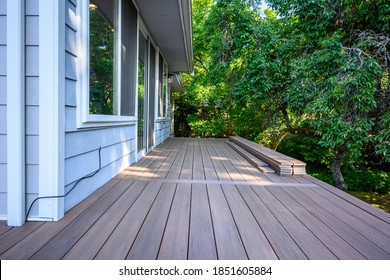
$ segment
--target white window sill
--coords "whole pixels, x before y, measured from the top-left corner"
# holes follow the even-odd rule
[[[119,126],[128,125],[132,125],[137,123],[137,118],[133,116],[120,116],[100,115],[88,115],[85,120],[80,123],[78,127],[79,128],[89,128],[104,127]]]

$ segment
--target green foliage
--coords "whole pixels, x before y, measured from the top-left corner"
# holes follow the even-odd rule
[[[90,114],[113,114],[114,98],[114,35],[113,28],[97,9],[90,9],[90,92],[89,94],[90,98],[89,102]]]
[[[362,169],[358,170],[354,169],[344,169],[343,172],[345,180],[348,185],[348,190],[358,192],[373,192],[381,194],[390,194],[390,177],[389,172],[387,172],[380,170]],[[319,168],[318,166],[309,166],[307,169],[307,173],[323,181],[333,185],[334,181],[332,175],[330,171],[323,168]]]
[[[288,100],[291,107],[308,114],[311,125],[321,137],[319,144],[325,147],[330,148],[345,144],[350,152],[359,157],[361,148],[370,140],[367,136],[373,128],[374,120],[367,114],[374,109],[376,105],[374,96],[376,91],[375,85],[378,74],[379,66],[372,58],[364,54],[361,50],[343,47],[340,42],[332,38],[321,43],[323,49],[317,50],[313,54],[298,61],[293,75],[297,79],[289,91]],[[302,107],[302,102],[297,96],[305,100],[305,107]],[[298,104],[293,103],[298,101]]]
[[[220,137],[236,134],[282,151],[317,166],[347,171],[346,180],[351,172],[359,169],[368,170],[370,164],[378,168],[383,167],[385,161],[390,162],[390,84],[389,80],[390,66],[389,5],[386,0],[271,0],[267,1],[274,10],[267,10],[264,17],[257,12],[259,1],[231,0],[195,0],[193,4],[194,10],[194,41],[195,77],[186,76],[186,92],[190,106],[197,108],[187,119],[192,136]]]
[[[331,149],[324,147],[318,146],[319,137],[314,135],[305,135],[291,134],[284,138],[284,139],[278,148],[278,151],[282,153],[301,160],[312,166],[319,166],[329,168],[331,164],[333,153]]]
[[[227,129],[226,119],[221,117],[222,118],[213,118],[200,120],[193,116],[189,116],[188,119],[192,131],[197,131],[197,134],[191,135],[193,136],[205,138],[207,137],[211,137],[222,138],[228,136],[225,134]]]
[[[367,191],[380,193],[384,194],[386,193],[390,193],[390,176],[388,172],[363,169],[361,170],[344,170],[345,175],[345,179],[348,185],[350,191]]]
[[[382,129],[380,129],[380,133],[379,134],[375,136],[375,139],[378,144],[376,146],[376,154],[381,156],[383,157],[385,161],[390,162],[390,112],[387,112],[380,121],[380,125]]]
[[[191,129],[188,122],[187,118],[196,112],[196,107],[192,103],[188,95],[181,93],[177,93],[173,93],[173,97],[175,105],[174,116],[175,121],[174,124],[174,135],[177,137],[187,137],[191,136]]]

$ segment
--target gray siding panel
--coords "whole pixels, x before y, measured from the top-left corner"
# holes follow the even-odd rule
[[[26,109],[26,134],[29,135],[39,135],[39,107],[37,106],[27,106]]]
[[[69,1],[67,1],[66,4],[66,8],[65,19],[66,25],[73,29],[73,30],[77,30],[77,21],[76,10],[76,6],[72,3]]]
[[[69,158],[77,156],[81,154],[87,153],[100,147],[100,146],[105,147],[114,145],[118,143],[125,142],[129,140],[135,139],[135,126],[131,126],[127,127],[118,127],[83,131],[66,134],[66,139],[65,157]]]
[[[7,1],[5,0],[1,0],[0,3],[0,15],[6,15],[7,9]]]
[[[39,15],[39,0],[27,0],[26,3],[26,8],[25,6],[26,11],[26,15]]]
[[[5,105],[1,105],[0,103],[0,135],[6,135],[7,133],[7,107]]]
[[[7,195],[4,193],[0,193],[0,219],[2,220],[6,220],[7,216]]]
[[[7,32],[7,19],[6,15],[7,9],[6,0],[0,0],[0,219],[6,219],[7,211],[7,143],[7,105],[7,90],[6,67],[6,61],[7,63],[6,54]]]
[[[7,191],[7,165],[5,164],[1,164],[0,162],[0,179],[1,177],[0,186],[0,193],[6,193]]]
[[[37,16],[26,16],[26,23],[25,21],[26,29],[26,45],[35,46],[39,45],[39,17]]]
[[[7,91],[6,93],[7,87],[7,81],[6,76],[0,76],[0,104],[2,105],[6,105],[7,103]]]
[[[77,119],[76,121],[77,115],[77,109],[76,107],[66,106],[65,109],[65,117],[66,121],[65,126],[65,132],[69,132],[76,131],[77,129]]]
[[[93,177],[89,179],[83,181],[78,184],[77,188],[66,197],[65,202],[65,207],[66,211],[73,207],[75,205],[80,202],[86,197],[92,193],[101,186],[115,176],[122,170],[128,166],[130,162],[134,162],[136,156],[135,152],[133,152],[123,156],[109,165],[105,166]],[[129,142],[132,147],[131,151],[135,150],[135,140]],[[105,157],[106,153],[110,153],[110,150],[108,148],[107,152],[102,152],[102,157]],[[70,184],[67,189],[67,191],[74,185]]]
[[[26,177],[27,189],[27,193],[34,194],[38,194],[39,192],[39,166],[37,165],[30,165],[26,166]]]
[[[26,77],[26,105],[30,105],[30,106],[34,105],[38,106],[39,104],[39,78],[37,77]]]
[[[73,80],[77,80],[77,57],[76,57],[71,54],[67,52],[66,52],[65,56],[66,74],[66,78],[69,79]]]
[[[66,79],[65,82],[65,103],[67,106],[71,106],[75,107],[77,106],[76,93],[76,88],[77,84],[76,81],[68,79]]]
[[[66,26],[65,31],[65,42],[66,42],[65,46],[65,50],[70,53],[75,54],[77,53],[77,35],[76,31],[72,29],[68,26]]]
[[[27,166],[29,164],[38,165],[39,163],[39,136],[34,136],[36,135],[32,136],[26,136],[26,162]]]
[[[0,164],[6,164],[7,162],[7,148],[6,150],[7,144],[7,136],[5,135],[0,134]]]
[[[6,46],[0,45],[0,76],[4,76],[6,75],[7,59],[7,53]]]
[[[6,16],[0,15],[0,45],[4,45],[6,44],[7,30],[6,32],[7,26],[7,20]]]
[[[26,46],[26,76],[34,77],[38,77],[39,75],[39,47],[37,46]]]
[[[25,110],[26,118],[26,202],[27,208],[33,200],[38,197],[39,191],[39,66],[39,0],[28,0],[26,3],[26,15],[25,19],[26,35],[26,70],[25,86],[26,94],[26,106]],[[35,218],[38,214],[38,207],[36,207],[31,211],[30,218]]]

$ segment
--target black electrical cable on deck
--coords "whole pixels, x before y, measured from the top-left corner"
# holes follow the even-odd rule
[[[95,171],[83,177],[76,181],[76,182],[74,185],[66,194],[58,196],[49,196],[39,197],[34,200],[31,204],[27,212],[25,221],[27,222],[30,212],[34,204],[39,200],[44,199],[63,198],[73,191],[78,184],[85,179],[91,178],[92,177],[96,175],[101,169],[101,147],[99,147],[99,168]]]

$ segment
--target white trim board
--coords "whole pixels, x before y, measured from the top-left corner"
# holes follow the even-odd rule
[[[65,121],[65,35],[65,0],[51,1],[43,0],[39,0],[39,82],[39,190],[39,196],[59,196],[64,194],[64,183]],[[64,204],[63,199],[55,198],[53,199],[43,199],[39,201],[39,217],[42,219],[52,220],[56,221],[62,218],[64,214]]]
[[[9,226],[21,226],[25,221],[25,123],[25,5],[25,0],[8,0],[7,3],[7,176],[8,180],[7,189],[7,218]]]

